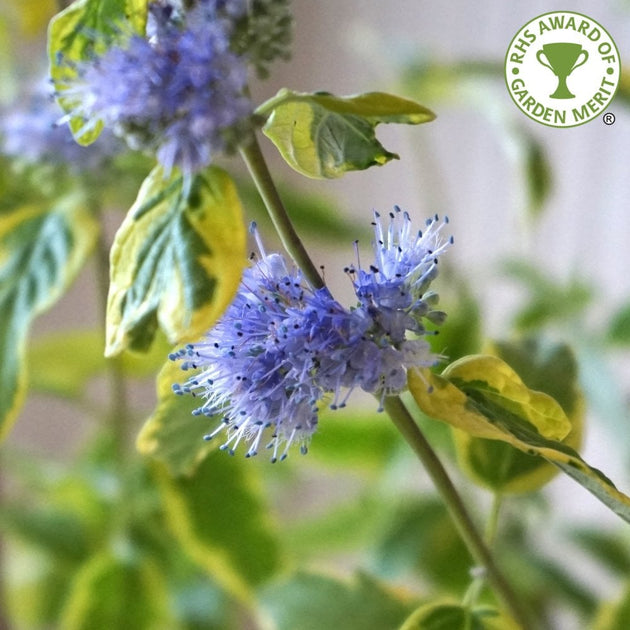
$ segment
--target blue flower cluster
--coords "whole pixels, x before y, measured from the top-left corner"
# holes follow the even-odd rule
[[[249,445],[246,457],[258,453],[265,433],[271,434],[267,447],[272,449],[272,461],[285,458],[291,445],[297,442],[304,454],[318,423],[318,410],[327,401],[333,409],[344,406],[351,392],[358,387],[379,397],[382,405],[385,396],[399,393],[405,389],[408,369],[433,366],[441,358],[433,353],[423,336],[429,334],[423,323],[424,318],[438,323],[444,320],[445,314],[434,309],[438,295],[426,291],[437,272],[437,259],[453,240],[443,239],[440,233],[447,220],[429,219],[424,232],[412,232],[410,216],[396,208],[385,231],[379,214],[375,216],[374,264],[367,269],[352,266],[345,269],[352,279],[358,303],[349,310],[334,299],[327,288],[315,289],[309,286],[299,270],[291,269],[280,254],[266,254],[254,229],[262,257],[246,270],[235,299],[224,315],[203,341],[189,345],[170,356],[174,360],[183,360],[182,369],[195,369],[199,372],[182,385],[174,385],[175,392],[202,396],[206,401],[195,413],[211,416],[223,415],[222,423],[206,437],[210,439],[226,429],[228,438],[222,447],[232,453],[243,439]]]
[[[75,104],[69,116],[82,118],[86,122],[76,135],[79,140],[101,122],[125,139],[132,148],[154,152],[167,173],[176,166],[189,175],[208,165],[216,153],[231,149],[236,137],[248,127],[253,105],[246,95],[247,69],[245,61],[230,49],[230,38],[234,14],[245,11],[247,3],[240,1],[224,2],[206,0],[187,12],[176,12],[170,3],[152,3],[147,37],[133,35],[123,45],[111,47],[100,57],[77,66],[78,78],[60,92],[64,100]]]
[[[1,112],[0,123],[0,152],[14,160],[20,166],[47,165],[61,166],[75,173],[97,171],[108,160],[119,152],[122,144],[110,134],[105,134],[94,144],[88,147],[80,146],[75,142],[67,125],[58,123],[63,113],[54,100],[54,96],[42,86],[27,94],[12,106]]]

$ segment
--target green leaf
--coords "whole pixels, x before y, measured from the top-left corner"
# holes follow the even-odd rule
[[[630,304],[625,304],[613,315],[608,325],[607,340],[610,343],[622,346],[626,346],[630,345]]]
[[[22,542],[19,533],[14,536],[8,533],[3,539],[3,559],[5,563],[4,584],[4,594],[5,616],[10,618],[14,628],[52,628],[57,627],[60,612],[70,584],[76,573],[76,564],[65,563],[34,546]]]
[[[71,512],[52,507],[29,508],[17,505],[9,505],[4,507],[0,516],[0,525],[12,531],[22,539],[44,549],[53,555],[58,562],[67,561],[71,562],[81,560],[87,553],[89,546],[87,533],[81,521]]]
[[[507,157],[513,159],[519,175],[523,180],[525,192],[523,204],[530,218],[539,219],[542,214],[553,188],[554,180],[552,166],[545,147],[532,132],[529,127],[525,126],[506,113],[505,117],[489,114],[495,126],[498,122],[497,134]],[[490,107],[482,107],[481,111],[488,116]],[[493,97],[489,97],[488,104],[492,103]]]
[[[445,289],[440,291],[440,304],[445,304],[440,308],[449,314],[446,320],[439,325],[428,323],[427,328],[438,332],[427,338],[434,352],[447,357],[451,362],[466,355],[478,352],[482,343],[482,332],[480,308],[478,302],[465,282],[454,276],[447,267],[440,272],[444,274],[442,283]]]
[[[630,575],[630,550],[626,538],[615,533],[606,531],[602,529],[588,529],[584,528],[571,533],[571,538],[583,549],[602,564],[608,570],[613,571],[621,576],[626,576]]]
[[[593,630],[627,630],[630,626],[630,586],[627,586],[623,595],[617,602],[611,603],[604,603],[601,607],[598,613],[594,624],[593,625]]]
[[[552,168],[543,145],[535,138],[529,135],[525,135],[523,141],[525,152],[523,167],[527,185],[529,211],[534,217],[539,216],[547,200],[552,189]]]
[[[530,293],[530,298],[527,304],[518,311],[514,318],[514,324],[520,330],[536,329],[552,322],[560,322],[566,326],[566,321],[583,313],[585,308],[592,301],[592,289],[578,278],[570,280],[566,285],[561,284],[550,279],[547,274],[537,267],[518,260],[511,260],[506,263],[505,270],[508,275],[521,282]]]
[[[66,112],[71,113],[77,104],[76,98],[63,94],[77,77],[77,64],[93,60],[94,56],[103,54],[109,45],[131,33],[144,34],[149,0],[77,0],[52,19],[49,28],[48,46],[50,66],[50,74],[56,89],[61,95],[58,99],[61,106]],[[102,128],[101,121],[87,121],[74,115],[70,120],[70,127],[77,141],[86,146],[96,140]]]
[[[149,3],[150,5],[151,0],[125,0],[125,15],[128,22],[131,22],[136,32],[143,32],[146,24]]]
[[[50,334],[32,341],[28,350],[29,384],[30,389],[70,398],[78,398],[84,391],[91,379],[105,371],[107,361],[103,354],[104,346],[104,335],[96,330],[85,330]],[[72,362],[66,359],[72,357]]]
[[[502,560],[502,564],[507,575],[518,577],[516,584],[520,598],[528,603],[531,610],[538,610],[540,619],[554,614],[560,606],[566,607],[582,618],[590,617],[595,609],[597,597],[591,590],[592,584],[586,585],[569,569],[562,566],[562,560],[556,561],[538,554],[535,550],[539,533],[532,528],[532,535],[528,540],[522,541],[502,540],[498,549],[492,549]]]
[[[164,578],[160,569],[152,564],[147,557],[137,557],[131,549],[115,552],[104,551],[90,558],[77,574],[62,613],[60,626],[66,630],[101,630],[105,628],[132,628],[136,630],[173,630],[177,627],[168,608],[169,599]]]
[[[431,121],[436,117],[431,111],[416,102],[389,94],[377,92],[347,97],[339,97],[323,92],[308,94],[282,89],[276,96],[264,103],[257,109],[257,113],[267,118],[263,131],[273,142],[289,165],[300,173],[313,178],[337,178],[352,170],[363,170],[374,165],[382,165],[399,156],[386,150],[376,138],[374,130],[379,123],[419,124]]]
[[[199,400],[192,396],[178,396],[173,392],[172,385],[184,380],[185,374],[176,363],[169,361],[163,367],[157,379],[158,404],[155,411],[145,423],[137,437],[137,447],[140,453],[154,458],[164,464],[172,476],[192,475],[199,464],[209,453],[217,448],[217,441],[206,441],[202,438],[207,434],[212,420],[204,416],[194,416],[192,411],[200,406]]]
[[[568,417],[574,414],[583,406],[582,393],[579,386],[578,373],[578,365],[573,352],[569,346],[563,343],[547,343],[537,338],[531,337],[518,342],[512,341],[496,341],[491,343],[491,351],[508,364],[519,376],[528,388],[543,392],[554,398],[560,405]]]
[[[571,423],[571,431],[561,442],[575,449],[579,449],[582,440],[584,420],[584,401],[577,382],[577,364],[571,350],[565,345],[546,345],[532,339],[520,343],[496,342],[491,349],[515,370],[528,388],[541,391],[557,399]],[[540,488],[558,473],[558,469],[539,457],[529,455],[504,442],[473,437],[465,431],[453,429],[458,461],[463,468],[475,481],[501,493],[529,492]]]
[[[328,503],[320,513],[314,514],[310,511],[283,526],[282,539],[285,548],[293,555],[300,558],[302,563],[311,559],[321,562],[322,558],[333,557],[339,553],[346,554],[353,551],[373,547],[375,537],[382,528],[383,519],[388,518],[391,501],[383,498],[368,488],[356,497],[345,497],[334,504]]]
[[[453,429],[458,463],[473,481],[494,491],[505,494],[532,492],[541,488],[555,477],[560,470],[539,457],[527,454],[502,441],[476,438],[461,430]],[[562,441],[575,449],[575,445],[568,440]],[[581,433],[572,433],[568,436],[577,435],[581,438]]]
[[[26,206],[0,214],[0,357],[0,438],[7,434],[25,395],[26,375],[24,354],[29,326],[34,317],[48,308],[60,297],[82,268],[91,250],[98,232],[98,224],[86,208],[82,197],[74,195],[57,200],[52,207],[42,203]]]
[[[155,473],[162,496],[168,524],[171,530],[189,556],[228,592],[245,603],[251,604],[252,588],[270,577],[279,567],[280,560],[278,543],[275,533],[266,518],[266,511],[254,475],[255,469],[249,460],[232,458],[222,451],[213,451],[197,467],[193,475],[172,477],[164,465],[155,463]]]
[[[352,582],[344,582],[333,578],[307,573],[298,573],[286,581],[267,588],[262,594],[262,603],[277,630],[327,630],[340,627],[346,630],[381,630],[398,628],[413,607],[413,603],[386,589],[369,576],[362,574],[357,575]]]
[[[619,101],[627,107],[630,106],[630,72],[624,67],[621,72],[617,94]]]
[[[556,439],[563,439],[571,428],[570,422],[557,402],[545,394],[528,390],[513,370],[497,357],[475,355],[458,360],[452,364],[439,376],[427,371],[409,373],[409,387],[418,405],[427,415],[444,421],[474,436],[504,441],[531,455],[540,455],[559,468],[587,489],[624,520],[630,522],[630,498],[617,490],[615,486],[603,473],[587,464],[573,449]]]
[[[84,394],[89,383],[97,376],[107,371],[109,361],[104,355],[105,340],[103,332],[95,330],[75,330],[70,332],[60,332],[50,333],[31,342],[28,353],[29,379],[29,387],[33,390],[70,398],[77,398]],[[149,352],[142,354],[124,352],[118,359],[118,369],[127,376],[139,378],[153,376],[162,368],[172,347],[162,335],[158,335]],[[75,360],[67,361],[66,356],[72,356]]]
[[[408,575],[412,571],[449,592],[459,592],[465,589],[470,582],[470,571],[474,563],[453,522],[442,501],[430,495],[420,500],[406,500],[393,511],[386,529],[375,546],[376,563],[384,575],[400,576]]]
[[[494,608],[484,606],[470,609],[458,604],[445,601],[426,603],[416,610],[401,626],[399,630],[519,630],[520,626],[512,619]]]
[[[231,301],[240,281],[242,269],[246,260],[246,239],[241,206],[233,182],[225,171],[213,166],[197,176],[186,186],[181,175],[175,173],[167,178],[160,167],[156,167],[142,185],[137,199],[117,233],[111,252],[110,289],[107,309],[106,354],[111,357],[126,349],[146,351],[152,343],[158,323],[172,344],[199,338],[214,323]]]
[[[235,627],[234,618],[238,618],[242,611],[227,599],[226,595],[203,573],[195,570],[190,570],[173,588],[177,618],[180,619],[186,630],[224,630]]]
[[[313,449],[311,454],[313,458],[328,465],[361,468],[367,470],[382,471],[383,467],[390,461],[400,443],[399,436],[391,422],[387,422],[383,415],[373,411],[343,408],[334,410],[323,410],[320,416],[317,438],[317,449]]]

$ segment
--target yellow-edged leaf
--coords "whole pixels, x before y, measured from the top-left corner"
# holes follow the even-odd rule
[[[559,404],[552,398],[537,391],[525,396],[515,378],[510,375],[511,369],[500,358],[474,355],[457,361],[440,376],[425,370],[421,374],[413,371],[409,373],[409,388],[417,403],[424,413],[478,437],[501,440],[531,455],[539,455],[558,467],[587,489],[624,520],[630,523],[630,497],[618,491],[614,484],[600,471],[588,465],[572,448],[541,433],[536,422],[547,431],[561,435],[566,435],[565,427],[570,424]],[[514,392],[518,398],[514,401],[506,400],[507,392]],[[561,428],[552,432],[554,421]],[[493,387],[504,387],[500,392]]]
[[[544,343],[536,339],[526,339],[521,341],[496,342],[491,345],[491,351],[517,369],[519,376],[529,388],[541,391],[555,398],[562,407],[571,424],[571,431],[561,442],[578,451],[582,442],[585,414],[585,401],[578,384],[576,361],[569,347],[563,344]],[[502,441],[477,438],[462,430],[452,429],[458,462],[473,480],[498,492],[505,493],[531,492],[541,487],[560,472],[558,468],[539,457],[529,455]]]
[[[528,454],[521,449],[516,449],[508,442],[497,440],[490,440],[474,437],[465,431],[453,428],[453,434],[458,462],[471,478],[480,484],[503,494],[514,494],[531,492],[540,488],[549,482],[560,472],[559,468],[536,456]],[[584,408],[572,417],[573,429],[561,442],[578,451],[582,443],[584,423]]]
[[[593,630],[626,630],[630,625],[630,585],[626,584],[622,597],[617,602],[603,602],[599,608],[592,626]]]
[[[274,529],[268,521],[265,509],[251,463],[244,459],[232,458],[222,451],[215,451],[206,457],[196,468],[192,475],[173,477],[164,465],[155,461],[154,470],[163,501],[169,526],[183,548],[196,563],[210,574],[215,582],[245,604],[253,604],[253,588],[272,576],[280,566],[280,550]]]
[[[33,318],[48,308],[60,297],[82,268],[98,234],[98,224],[87,208],[81,195],[71,195],[58,200],[52,205],[41,203],[26,206],[0,214],[0,357],[0,438],[6,436],[24,398],[26,381],[26,369],[25,352],[28,329]]]
[[[173,392],[172,385],[183,380],[183,373],[178,363],[168,361],[163,367],[157,380],[158,406],[141,429],[137,439],[137,448],[140,453],[153,458],[164,464],[172,476],[189,476],[211,451],[216,449],[218,445],[216,441],[207,441],[203,439],[211,427],[212,420],[204,416],[194,416],[192,411],[199,406],[199,400],[192,396],[178,396]]]
[[[436,117],[431,111],[416,102],[386,93],[376,92],[347,97],[340,97],[324,92],[309,94],[282,89],[276,96],[264,103],[257,109],[257,113],[268,118],[262,130],[274,143],[283,157],[292,168],[309,177],[318,178],[337,178],[352,170],[362,170],[374,165],[381,165],[399,156],[386,150],[376,138],[374,129],[380,123],[418,124],[431,121]]]
[[[483,606],[469,608],[455,602],[439,601],[427,603],[415,610],[399,629],[402,630],[519,630],[520,626],[511,618],[494,608]]]
[[[59,396],[75,398],[84,394],[89,383],[97,376],[107,371],[109,360],[104,355],[104,331],[86,329],[50,333],[32,340],[28,352],[29,388],[36,391],[51,393]],[[127,376],[137,378],[154,377],[164,364],[172,347],[162,335],[158,335],[149,352],[143,354],[124,352],[118,358],[118,369]],[[72,356],[74,360],[68,361],[67,356]]]
[[[102,54],[110,44],[132,33],[144,33],[149,1],[145,0],[77,0],[54,17],[50,24],[48,38],[48,47],[51,77],[59,94],[59,103],[66,112],[72,113],[76,105],[76,97],[66,96],[64,92],[77,77],[77,65],[83,62],[92,60],[95,55]],[[102,123],[98,121],[86,121],[76,115],[70,118],[70,127],[78,143],[87,145],[95,141],[102,129]]]
[[[226,172],[216,167],[212,167],[194,177],[189,186],[185,186],[182,176],[176,173],[166,178],[160,166],[156,167],[145,180],[135,202],[117,233],[111,252],[110,285],[107,311],[106,354],[111,357],[126,349],[145,351],[151,346],[158,324],[172,344],[196,339],[212,325],[230,303],[239,284],[243,267],[246,261],[246,237],[241,206],[234,184]]]
[[[151,562],[149,558],[136,556],[132,551],[125,553],[104,551],[90,557],[77,574],[61,615],[60,627],[66,630],[99,630],[107,628],[132,628],[136,630],[175,630],[180,627],[175,621],[169,606],[169,600],[166,582],[162,570]]]
[[[542,392],[529,389],[515,371],[501,359],[492,355],[471,355],[454,362],[445,369],[442,375],[457,386],[461,383],[467,390],[478,391],[487,400],[532,425],[543,437],[556,440],[564,439],[571,429],[571,425],[563,410],[554,398]]]
[[[301,571],[274,583],[264,590],[261,596],[262,605],[275,630],[337,630],[395,630],[409,614],[416,603],[416,599],[402,589],[391,588],[366,573],[359,573],[345,580],[309,572]]]

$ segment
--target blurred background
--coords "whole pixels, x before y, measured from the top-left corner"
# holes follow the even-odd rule
[[[548,128],[524,116],[511,101],[502,77],[504,55],[514,34],[533,17],[559,8],[586,14],[604,26],[614,38],[623,62],[630,59],[630,3],[622,0],[572,2],[567,7],[544,1],[520,3],[347,0],[293,1],[295,20],[293,59],[276,65],[270,80],[252,85],[254,100],[260,103],[283,87],[306,92],[324,90],[339,95],[385,90],[415,99],[438,114],[435,122],[418,127],[382,126],[376,131],[384,146],[402,159],[334,181],[307,180],[291,171],[265,139],[260,140],[277,179],[296,203],[296,219],[316,263],[325,265],[327,281],[337,295],[349,300],[350,286],[341,269],[354,260],[352,241],[357,237],[367,253],[372,210],[386,212],[397,203],[419,223],[432,214],[449,215],[455,242],[436,287],[450,316],[459,311],[470,318],[469,343],[476,352],[490,339],[514,340],[529,337],[571,347],[579,370],[579,382],[587,401],[584,459],[610,476],[627,493],[630,489],[630,258],[630,75],[625,70],[621,88],[609,108],[617,120],[609,127],[599,118],[577,128]],[[347,454],[333,445],[326,456],[325,428],[315,438],[308,458],[293,457],[284,471],[269,473],[263,457],[252,467],[264,480],[273,520],[296,524],[286,535],[294,557],[307,547],[300,567],[331,568],[346,575],[368,567],[380,576],[448,591],[452,585],[433,574],[426,575],[408,559],[414,554],[427,561],[427,549],[408,547],[386,527],[387,516],[413,505],[426,515],[409,497],[431,486],[392,434],[370,433],[376,441]],[[562,584],[559,608],[550,614],[558,628],[576,628],[576,616],[594,614],[596,598],[612,600],[621,596],[630,563],[628,531],[599,502],[568,478],[557,477],[536,496],[517,500],[507,520],[518,530],[521,508],[528,512],[521,525],[531,525],[538,535],[525,541],[542,557],[561,564],[571,576]],[[62,465],[77,458],[100,430],[76,401],[37,388],[38,376],[3,451]],[[37,81],[45,66],[45,22],[56,10],[55,2],[1,0],[0,99],[8,107],[30,74]],[[103,318],[94,263],[89,264],[63,299],[34,323],[31,361],[49,356],[42,347],[49,334],[99,326]],[[155,384],[149,368],[129,386],[130,442],[155,404]],[[380,515],[372,528],[360,528],[354,546],[343,535],[331,551],[323,541],[337,537],[340,525],[362,517],[372,508]],[[97,406],[107,404],[107,379],[98,375],[85,384],[87,397]],[[365,490],[372,483],[382,495],[399,488],[401,503],[385,507]],[[105,214],[106,238],[110,241],[127,208],[119,207]],[[251,218],[261,216],[249,189],[244,185],[242,195]],[[463,476],[460,483],[481,506],[490,502]],[[353,513],[332,512],[344,502],[357,508]],[[231,172],[242,172],[237,159],[224,162]],[[436,445],[448,440],[440,429],[435,431]],[[16,482],[8,474],[1,483],[10,490]],[[556,563],[546,571],[560,584]],[[186,627],[240,627],[219,621],[215,625]],[[361,403],[373,421],[370,399]],[[612,566],[615,554],[629,563]],[[542,584],[540,575],[532,569],[531,581]],[[73,362],[73,355],[62,353],[61,361]],[[329,431],[329,440],[347,439]],[[600,541],[592,531],[608,533]],[[587,566],[590,578],[578,578]]]

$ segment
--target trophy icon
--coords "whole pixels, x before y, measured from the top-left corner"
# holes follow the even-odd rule
[[[558,79],[558,85],[554,93],[550,94],[550,98],[561,99],[565,99],[576,98],[569,90],[566,81],[568,76],[578,67],[584,64],[589,58],[588,52],[577,43],[556,42],[543,45],[542,49],[538,50],[536,54],[536,58],[540,64],[550,69],[555,74]],[[578,60],[583,54],[583,59],[578,62]],[[543,56],[547,60],[547,64],[543,59]]]

